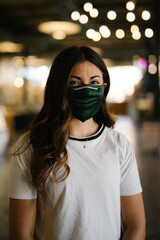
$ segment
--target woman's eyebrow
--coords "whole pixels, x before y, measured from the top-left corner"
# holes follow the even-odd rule
[[[98,75],[93,75],[95,76],[91,76],[90,79],[97,78],[97,77],[100,78],[102,78]]]
[[[71,75],[71,78],[75,78],[79,80],[81,80],[81,78],[77,76]]]

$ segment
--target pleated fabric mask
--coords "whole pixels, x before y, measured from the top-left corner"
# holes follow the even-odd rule
[[[99,109],[101,105],[103,99],[104,93],[104,85],[100,85],[84,84],[85,85],[77,86],[69,86],[68,91],[68,98],[72,108],[73,114],[76,118],[83,122],[95,116]]]

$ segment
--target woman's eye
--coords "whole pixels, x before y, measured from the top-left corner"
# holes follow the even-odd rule
[[[92,84],[96,84],[96,85],[100,84],[99,81],[95,80],[93,80],[89,83]]]
[[[77,81],[70,81],[69,84],[71,86],[76,86],[81,84]]]

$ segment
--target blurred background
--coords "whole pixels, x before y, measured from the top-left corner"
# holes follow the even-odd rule
[[[124,0],[93,0],[89,1],[79,0],[0,0],[0,240],[5,240],[9,239],[8,230],[8,187],[10,163],[10,158],[12,147],[17,139],[27,128],[30,121],[40,109],[42,105],[44,88],[52,61],[61,50],[72,45],[87,45],[99,53],[104,60],[108,68],[111,80],[111,87],[107,100],[111,111],[119,117],[115,127],[119,131],[126,135],[135,148],[143,191],[147,222],[147,239],[160,240],[160,121],[160,78],[159,74],[160,66],[160,16],[160,0],[134,0],[130,1]]]

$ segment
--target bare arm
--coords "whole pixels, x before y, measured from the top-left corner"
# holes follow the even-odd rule
[[[143,204],[142,193],[130,196],[121,196],[121,209],[122,219],[124,227],[124,234],[122,238],[124,240],[144,240],[145,238],[145,219],[144,206]]]
[[[10,199],[9,204],[9,228],[10,240],[34,240],[34,231],[35,227],[36,215],[37,199],[25,200],[14,199]]]

